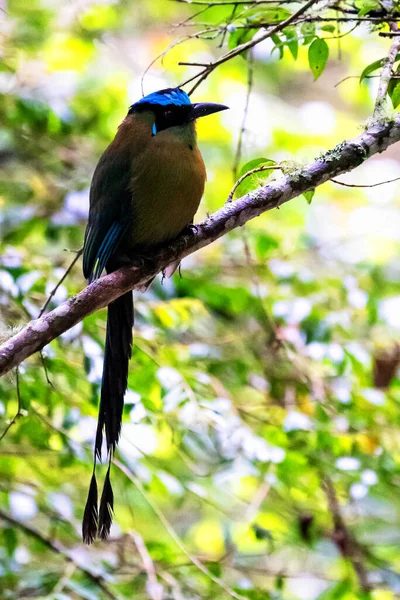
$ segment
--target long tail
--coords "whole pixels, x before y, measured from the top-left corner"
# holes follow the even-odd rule
[[[91,544],[97,536],[104,540],[108,537],[112,521],[113,511],[113,493],[110,478],[110,467],[112,457],[120,436],[125,392],[127,388],[128,372],[128,367],[132,351],[132,329],[134,322],[134,313],[132,292],[128,292],[111,303],[108,308],[107,328],[99,411],[94,454],[94,468],[85,509],[82,528],[83,542]],[[100,506],[98,511],[98,496],[95,469],[97,460],[101,460],[101,455],[103,439],[103,431],[105,431],[107,450],[109,465],[104,483]]]

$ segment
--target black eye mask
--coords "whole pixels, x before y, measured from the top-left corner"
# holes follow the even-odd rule
[[[189,121],[189,116],[191,113],[191,106],[182,106],[168,105],[163,107],[158,107],[154,110],[156,119],[152,129],[152,134],[155,135],[159,132],[171,127],[183,125]]]

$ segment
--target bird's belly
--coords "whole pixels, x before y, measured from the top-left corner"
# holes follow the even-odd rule
[[[191,223],[199,205],[204,189],[206,175],[203,161],[200,152],[196,146],[193,150],[188,147],[175,146],[151,152],[151,167],[145,155],[140,164],[136,163],[135,173],[132,182],[132,228],[128,233],[124,245],[129,248],[154,246],[172,239],[178,235],[187,224]]]

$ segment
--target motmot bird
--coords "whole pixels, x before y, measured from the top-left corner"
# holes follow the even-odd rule
[[[197,119],[229,108],[223,105],[212,103],[192,103],[188,95],[180,88],[168,88],[149,94],[130,106],[128,113],[120,125],[114,139],[99,160],[91,183],[89,216],[85,235],[83,255],[83,272],[89,283],[99,278],[104,270],[109,274],[137,255],[151,256],[151,249],[174,238],[192,223],[203,193],[206,179],[206,169],[197,143],[196,124]],[[105,540],[109,534],[113,513],[113,493],[110,478],[111,460],[120,436],[124,398],[128,379],[128,365],[132,351],[132,333],[134,314],[132,292],[127,292],[108,306],[106,337],[98,421],[94,451],[94,466],[82,526],[83,541],[90,544],[97,536]],[[109,463],[99,507],[95,470],[97,461],[101,459],[104,432]]]

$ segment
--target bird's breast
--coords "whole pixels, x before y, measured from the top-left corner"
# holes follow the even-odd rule
[[[150,139],[141,153],[135,156],[132,166],[131,190],[132,194],[132,228],[128,234],[124,245],[131,249],[137,246],[149,246],[156,245],[174,238],[193,220],[203,194],[206,177],[205,166],[194,136],[187,135],[179,136],[163,131]]]

